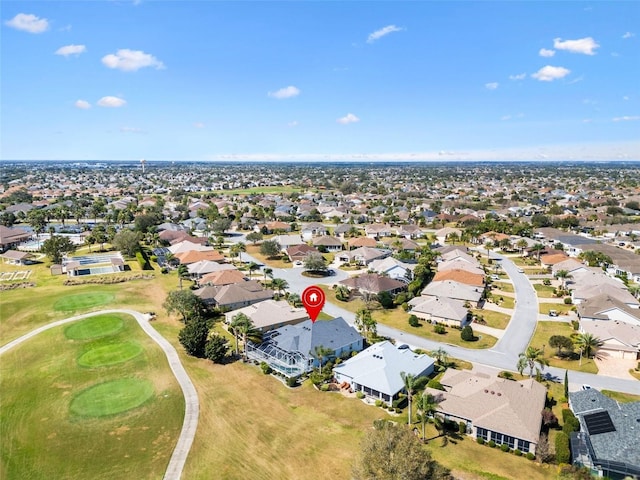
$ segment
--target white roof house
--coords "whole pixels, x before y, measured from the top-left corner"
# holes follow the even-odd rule
[[[179,253],[191,251],[211,251],[215,250],[211,247],[195,243],[186,240],[175,244],[168,247],[168,250],[174,255]]]
[[[409,264],[392,257],[386,257],[388,258],[374,260],[369,265],[369,269],[381,274],[385,274],[392,278],[406,282],[413,278],[413,271],[417,264]]]
[[[425,376],[431,374],[434,368],[434,359],[424,354],[417,354],[407,348],[401,350],[387,340],[373,345],[351,358],[334,367],[334,374],[338,383],[348,383],[353,391],[362,391],[367,396],[389,402],[398,397],[399,393],[404,390],[404,383],[401,376],[401,372],[417,376]]]
[[[457,326],[461,327],[466,322],[468,315],[468,309],[464,307],[464,301],[443,297],[422,296],[413,298],[408,302],[411,307],[410,313],[416,316],[432,323],[444,323],[451,326]]]
[[[278,301],[270,299],[247,306],[243,308],[225,313],[225,322],[230,324],[235,316],[242,313],[250,319],[256,328],[262,331],[267,331],[287,325],[292,325],[310,319],[304,308],[296,308],[289,304],[286,300]]]
[[[476,305],[481,300],[484,288],[479,287],[475,287],[451,280],[444,280],[442,281],[433,281],[424,288],[421,293],[422,296],[430,296],[445,297],[464,301],[468,301]]]

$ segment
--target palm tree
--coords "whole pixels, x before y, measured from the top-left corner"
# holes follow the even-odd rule
[[[572,275],[566,270],[558,270],[555,275],[556,278],[561,280],[561,284],[563,289],[565,288],[566,283],[565,283],[568,279],[572,278]]]
[[[251,280],[252,276],[253,271],[257,270],[261,267],[257,264],[258,263],[252,262],[248,264],[249,277]]]
[[[235,316],[237,317],[241,315],[245,318],[241,318],[234,327],[234,332],[242,336],[243,348],[243,357],[247,358],[246,357],[246,352],[248,340],[254,343],[260,343],[262,340],[262,332],[256,328],[252,321],[245,315],[241,313]],[[236,344],[237,347],[237,341]]]
[[[266,284],[267,278],[273,278],[273,269],[268,267],[265,267],[263,268],[264,280]]]
[[[530,368],[529,376],[533,376],[534,368],[538,376],[544,368],[544,367],[549,365],[548,360],[544,357],[544,353],[541,349],[529,346],[525,352],[520,353],[517,364],[517,369],[521,375],[526,367]]]
[[[448,352],[441,347],[438,348],[438,349],[432,352],[431,351],[431,356],[435,358],[437,363],[440,367],[444,367],[447,362],[448,358]]]
[[[235,341],[235,346],[236,344],[235,351],[237,357],[239,354],[239,338],[238,338],[240,331],[240,327],[245,324],[250,323],[250,319],[246,315],[242,313],[238,313],[233,317],[231,322],[229,326],[230,329],[234,335]]]
[[[232,263],[235,263],[233,259],[237,258],[241,256],[241,252],[245,252],[246,250],[246,246],[244,243],[240,242],[235,244],[234,244],[230,247],[229,252],[232,259]]]
[[[531,248],[531,250],[536,252],[537,256],[537,260],[540,261],[540,259],[541,251],[545,249],[544,245],[540,243],[535,243]]]
[[[317,345],[314,349],[315,356],[319,360],[320,366],[319,370],[322,375],[322,369],[325,358],[334,355],[335,351],[331,348],[325,347],[322,345]]]
[[[274,278],[271,283],[271,287],[277,291],[279,295],[281,295],[283,291],[287,289],[289,286],[287,281],[283,279],[279,278]]]
[[[593,351],[603,345],[602,340],[590,333],[581,333],[575,336],[574,341],[576,345],[587,358],[589,358],[593,352]]]
[[[412,401],[413,391],[415,387],[416,379],[415,375],[411,374],[408,374],[404,372],[400,372],[400,375],[404,384],[404,387],[407,393],[408,407],[408,425],[412,424],[412,411],[411,407],[412,405]]]
[[[527,246],[528,244],[526,240],[522,239],[521,239],[516,242],[516,246],[520,251],[520,255],[522,256],[524,250]]]
[[[420,413],[420,418],[422,429],[422,437],[423,443],[425,440],[425,427],[429,416],[433,416],[435,421],[436,418],[434,414],[437,410],[437,407],[442,398],[438,398],[430,394],[424,393],[420,395],[416,401],[416,408]],[[438,423],[434,421],[436,423],[436,427],[439,431]]]

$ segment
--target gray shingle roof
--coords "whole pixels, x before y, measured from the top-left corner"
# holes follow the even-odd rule
[[[569,393],[570,404],[573,411],[580,420],[581,424],[581,430],[589,436],[596,462],[605,460],[625,463],[640,469],[640,418],[640,402],[619,403],[594,389]],[[584,420],[584,416],[599,411],[608,412],[616,431],[589,435]]]
[[[278,333],[272,337],[270,341],[274,343],[279,347],[287,351],[293,352],[297,351],[307,357],[313,352],[317,346],[321,346],[335,350],[345,347],[355,342],[363,340],[363,337],[340,316],[328,321],[318,321],[314,323],[310,320],[305,321],[295,325],[286,325],[274,331]]]

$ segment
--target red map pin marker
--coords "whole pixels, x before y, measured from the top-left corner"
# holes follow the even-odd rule
[[[312,322],[315,322],[324,305],[326,298],[324,292],[318,286],[310,286],[303,291],[301,299],[304,306]]]

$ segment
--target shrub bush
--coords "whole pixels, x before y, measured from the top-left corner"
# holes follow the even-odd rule
[[[500,449],[504,452],[509,452],[510,448],[509,448],[508,444],[502,444],[500,447]]]
[[[322,386],[321,384],[320,390],[324,392],[330,391],[329,390],[329,384],[323,384]]]
[[[556,459],[557,463],[568,463],[571,457],[569,445],[570,443],[569,436],[563,432],[559,432],[555,438],[555,451]]]
[[[571,297],[565,297],[564,300],[564,304],[569,305],[573,304],[572,303],[572,301]]]
[[[461,339],[464,341],[473,341],[476,339],[472,330],[471,326],[467,325],[461,331]]]
[[[290,377],[286,379],[287,385],[287,386],[292,387],[294,387],[298,385],[298,377]]]
[[[491,440],[488,443],[489,447],[494,448],[496,446],[495,441]]]
[[[548,286],[552,285],[551,284],[551,280],[549,279],[544,279],[543,281],[543,285]]]
[[[439,381],[435,379],[431,379],[428,383],[427,386],[430,388],[439,390],[444,391],[444,387],[442,385]]]
[[[528,460],[533,460],[535,459],[535,455],[533,453],[529,452],[525,455]]]
[[[383,403],[382,401],[378,399],[379,400],[375,400],[375,405],[376,407],[380,407],[384,404]]]
[[[356,398],[361,399],[362,399],[366,396],[365,395],[363,392],[359,391],[356,394]]]
[[[446,332],[446,328],[442,325],[436,324],[433,329],[434,332],[438,334],[445,334]]]
[[[485,444],[485,440],[483,438],[479,437],[478,436],[476,440],[478,444],[483,445]]]
[[[517,456],[521,456],[523,455],[522,451],[521,451],[517,449],[512,452]]]
[[[147,259],[146,259],[141,251],[137,251],[135,255],[138,262],[142,270],[148,270],[152,269],[152,268]]]
[[[264,375],[269,374],[272,372],[272,371],[271,367],[265,362],[264,361],[260,363],[260,367]]]
[[[420,323],[418,317],[414,315],[410,315],[408,321],[409,325],[413,327],[419,327],[420,325]]]
[[[461,434],[466,434],[467,428],[466,423],[462,421],[458,423],[458,432]]]

